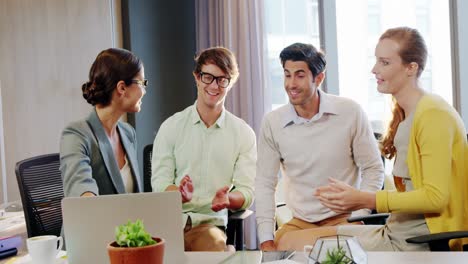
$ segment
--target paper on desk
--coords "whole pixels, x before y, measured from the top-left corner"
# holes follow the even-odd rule
[[[7,264],[31,264],[32,262],[31,258],[29,254],[26,254],[28,255],[18,257],[14,257],[10,259],[5,263]],[[61,250],[58,254],[56,258],[55,263],[50,263],[53,264],[68,264],[67,255],[66,256],[66,251]]]
[[[23,212],[5,212],[3,216],[0,219],[0,230],[4,231],[8,230],[8,229],[25,223],[24,214]]]

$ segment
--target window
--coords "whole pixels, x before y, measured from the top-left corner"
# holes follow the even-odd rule
[[[376,82],[371,70],[375,62],[374,50],[380,35],[388,28],[400,26],[408,26],[418,29],[425,39],[428,49],[428,59],[426,67],[420,79],[421,86],[426,90],[441,95],[447,102],[452,103],[451,46],[450,39],[449,0],[378,0],[358,1],[336,0],[338,62],[339,71],[340,95],[352,98],[362,105],[367,113],[376,131],[383,131],[384,121],[389,118],[391,105],[389,96],[381,94],[376,90]]]
[[[371,70],[375,62],[374,51],[379,36],[388,28],[399,26],[407,26],[417,28],[421,33],[426,41],[428,48],[429,55],[426,67],[420,79],[421,85],[426,90],[440,95],[449,103],[453,104],[452,94],[451,55],[449,10],[449,0],[362,0],[356,1],[336,0],[335,5],[337,31],[338,67],[339,94],[351,98],[360,103],[367,113],[376,131],[382,131],[385,121],[389,117],[391,104],[389,96],[381,94],[376,90],[376,82]],[[269,75],[272,94],[272,110],[288,102],[283,85],[283,71],[279,61],[279,53],[285,47],[295,42],[306,42],[320,48],[318,0],[265,0],[265,7]],[[327,17],[324,27],[327,33]]]
[[[265,28],[267,33],[268,69],[269,85],[271,89],[272,109],[273,110],[289,102],[288,97],[284,89],[283,70],[279,57],[280,52],[286,47],[297,42],[310,43],[318,48],[320,47],[318,0],[266,0],[264,3],[266,21]],[[283,186],[282,180],[280,180],[277,187],[276,198],[277,201],[284,201]]]
[[[337,59],[328,59],[328,79],[334,73],[338,72],[339,88],[329,87],[328,91],[338,91],[339,95],[351,98],[358,102],[365,110],[375,132],[382,132],[391,113],[391,99],[389,95],[380,94],[377,90],[375,76],[370,72],[375,62],[374,50],[379,37],[386,29],[399,26],[409,26],[419,30],[426,42],[428,50],[428,59],[425,70],[420,78],[421,87],[430,92],[441,95],[447,102],[453,105],[452,91],[452,73],[449,8],[449,0],[350,0],[320,1],[324,6],[324,14],[319,12],[318,0],[265,0],[265,7],[269,74],[272,93],[272,110],[288,102],[288,99],[283,86],[283,71],[278,58],[281,50],[285,47],[295,42],[312,43],[315,47],[320,47],[319,15],[323,17],[324,25],[322,25],[324,32],[336,36],[336,43],[325,43],[325,49],[337,49]],[[336,32],[331,32],[329,25],[336,19]],[[391,171],[391,165],[386,167],[387,173]],[[331,37],[327,42],[335,42]],[[336,60],[338,64],[336,69]]]
[[[291,44],[298,42],[310,43],[318,48],[320,47],[318,10],[318,4],[317,0],[267,0],[265,3],[265,8],[267,40],[269,76],[269,83],[272,93],[272,110],[288,102],[288,97],[284,90],[283,79],[283,69],[279,59],[279,55],[282,49]]]

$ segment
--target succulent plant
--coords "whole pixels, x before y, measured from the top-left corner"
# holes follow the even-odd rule
[[[124,247],[140,247],[150,245],[158,243],[152,239],[151,235],[146,232],[144,228],[143,222],[141,220],[137,220],[134,222],[128,221],[128,223],[120,226],[116,227],[115,232],[116,238],[116,242],[119,246]]]
[[[338,246],[338,247],[331,250],[327,250],[326,257],[322,262],[319,263],[323,264],[351,264],[355,263],[354,261],[347,256],[345,250],[340,246]]]

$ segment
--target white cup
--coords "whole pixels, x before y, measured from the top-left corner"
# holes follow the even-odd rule
[[[51,264],[55,263],[57,255],[61,250],[63,245],[63,241],[62,237],[58,237],[53,235],[47,235],[45,236],[40,236],[32,237],[27,239],[27,248],[33,264]]]

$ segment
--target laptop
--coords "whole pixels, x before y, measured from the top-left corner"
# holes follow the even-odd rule
[[[97,263],[102,264],[110,263],[107,251],[107,244],[115,240],[115,230],[116,226],[138,219],[142,220],[146,230],[153,236],[165,239],[164,263],[185,263],[182,216],[182,205],[180,192],[162,192],[160,193],[144,193],[109,195],[90,197],[70,197],[62,199],[64,234],[69,264]]]

